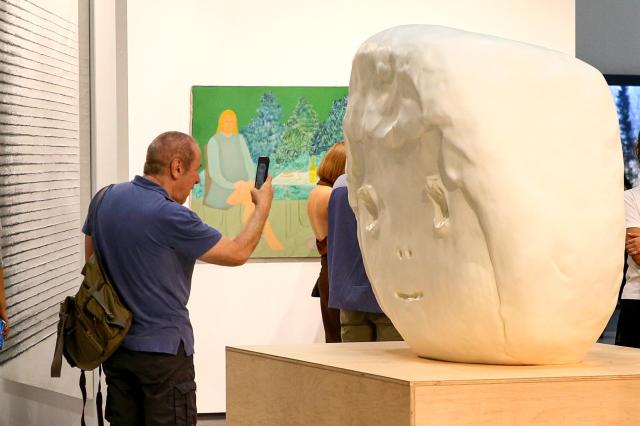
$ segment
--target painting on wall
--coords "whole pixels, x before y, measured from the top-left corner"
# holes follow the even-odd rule
[[[342,125],[347,103],[347,87],[299,87],[193,86],[192,91],[192,114],[191,131],[202,152],[202,168],[200,172],[200,183],[194,187],[191,196],[191,208],[208,224],[229,237],[237,235],[253,212],[250,191],[254,184],[257,159],[261,156],[270,156],[269,174],[273,177],[274,197],[271,212],[261,239],[252,257],[306,257],[317,256],[314,237],[307,216],[307,196],[317,181],[317,167],[330,147],[343,139]]]

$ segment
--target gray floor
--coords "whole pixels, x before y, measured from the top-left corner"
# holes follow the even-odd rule
[[[198,426],[222,426],[226,425],[226,418],[225,414],[198,414]]]

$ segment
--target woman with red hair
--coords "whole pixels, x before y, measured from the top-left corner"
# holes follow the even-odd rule
[[[337,143],[331,147],[319,165],[317,172],[319,179],[317,185],[310,193],[308,198],[307,209],[311,225],[316,238],[316,245],[321,258],[321,270],[312,294],[320,296],[320,303],[326,342],[330,343],[341,342],[340,310],[328,307],[329,291],[327,256],[328,212],[329,200],[333,184],[337,178],[345,172],[346,155],[344,143]]]

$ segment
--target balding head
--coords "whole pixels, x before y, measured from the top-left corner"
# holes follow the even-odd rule
[[[196,143],[192,137],[184,133],[175,131],[171,131],[160,134],[156,137],[149,146],[147,152],[146,161],[144,167],[144,174],[151,176],[158,176],[169,172],[169,167],[172,160],[176,159],[181,161],[186,169],[190,169],[195,153],[195,145]]]

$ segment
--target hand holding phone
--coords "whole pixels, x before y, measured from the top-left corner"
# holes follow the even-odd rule
[[[269,157],[259,157],[257,167],[255,181],[255,188],[260,189],[266,180],[268,175],[269,163]]]

